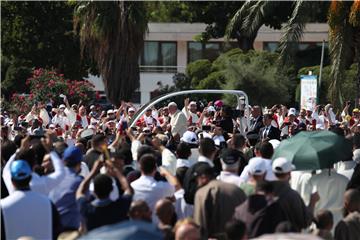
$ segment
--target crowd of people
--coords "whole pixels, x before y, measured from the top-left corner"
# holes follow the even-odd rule
[[[348,102],[341,113],[335,114],[331,104],[298,110],[278,104],[270,108],[242,105],[235,108],[228,107],[221,99],[204,105],[186,98],[181,109],[174,101],[163,107],[149,109],[134,123],[137,110],[132,103],[123,102],[119,108],[103,109],[99,106],[70,105],[65,96],[60,106],[39,102],[34,105],[30,112],[20,116],[1,110],[1,235],[3,239],[16,239],[26,236],[35,239],[74,239],[81,236],[85,239],[93,230],[126,222],[136,225],[139,221],[150,225],[166,239],[186,240],[213,239],[245,240],[266,234],[283,233],[311,234],[325,239],[348,240],[360,239],[360,111]],[[289,159],[282,157],[272,159],[274,152],[282,141],[295,136],[302,131],[331,131],[351,141],[353,147],[347,159],[341,159],[330,169],[298,171]]]

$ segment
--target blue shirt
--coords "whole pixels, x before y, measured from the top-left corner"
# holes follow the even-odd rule
[[[85,221],[86,225],[88,231],[106,225],[114,224],[121,221],[128,219],[127,214],[131,204],[132,200],[132,195],[122,195],[116,201],[112,201],[108,198],[102,200],[96,199],[92,201],[82,197],[77,200],[80,211]]]
[[[84,178],[79,175],[71,168],[65,167],[65,177],[61,183],[54,189],[50,192],[49,197],[56,207],[60,215],[62,226],[65,230],[77,230],[80,225],[80,212],[77,205],[76,196],[76,191],[83,179]]]

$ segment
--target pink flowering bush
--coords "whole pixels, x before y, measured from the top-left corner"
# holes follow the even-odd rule
[[[57,104],[63,103],[63,99],[60,98],[60,94],[66,95],[70,104],[82,102],[86,104],[89,101],[95,98],[94,85],[87,80],[74,80],[66,79],[63,74],[60,74],[53,70],[49,70],[40,68],[38,69],[34,69],[31,77],[26,80],[26,85],[28,85],[30,89],[30,93],[27,95],[21,95],[14,93],[11,98],[11,104],[15,112],[18,112],[23,114],[29,111],[35,102],[41,102],[46,103],[51,101]]]

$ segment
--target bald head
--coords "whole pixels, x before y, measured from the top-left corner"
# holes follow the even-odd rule
[[[142,200],[132,201],[129,211],[129,215],[130,219],[134,220],[138,220],[142,221],[151,222],[152,220],[151,216],[152,214],[152,213],[148,205],[145,201]]]
[[[185,219],[177,223],[174,229],[175,235],[175,240],[199,240],[201,239],[199,227],[191,220],[189,219]]]
[[[171,201],[167,199],[161,199],[156,203],[155,208],[155,212],[161,223],[165,225],[172,225],[172,222],[175,211],[174,207]]]
[[[357,211],[360,212],[360,191],[355,189],[349,189],[351,190],[347,190],[344,195],[344,207],[346,212],[349,213]]]

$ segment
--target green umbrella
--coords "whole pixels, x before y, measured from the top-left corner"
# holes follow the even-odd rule
[[[351,153],[352,149],[351,142],[343,137],[330,131],[314,131],[310,132],[301,132],[289,139],[282,141],[279,146],[275,151],[273,158],[284,157],[292,161],[292,163],[296,166],[296,170],[313,170],[331,168],[333,164],[342,160],[347,160]]]

